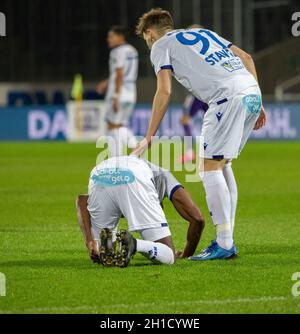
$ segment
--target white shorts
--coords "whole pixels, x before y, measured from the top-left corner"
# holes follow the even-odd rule
[[[106,100],[106,113],[105,118],[107,122],[114,124],[121,124],[125,126],[127,126],[129,119],[133,112],[135,104],[131,102],[124,102],[120,101],[119,105],[119,109],[116,113],[113,109],[112,104],[112,100],[108,100],[107,102]]]
[[[230,98],[226,98],[214,104],[211,104],[204,117],[200,145],[200,157],[211,159],[232,159],[237,158],[247,141],[254,127],[256,121],[260,113],[261,107],[261,94],[259,86],[253,86],[245,90]]]
[[[164,226],[164,227],[153,228],[136,231],[137,232],[140,234],[143,239],[149,241],[153,241],[155,242],[169,236],[171,236],[171,234],[170,230],[168,226]]]
[[[158,198],[158,194],[152,181],[153,173],[145,161],[135,156],[121,156],[108,159],[97,166],[92,170],[89,185],[88,209],[90,214],[92,227],[95,231],[104,228],[115,229],[122,214],[127,219],[129,231],[137,231],[168,226],[166,218]]]
[[[134,231],[138,233],[139,233],[142,238],[142,239],[155,242],[167,237],[171,236],[171,232],[168,226],[164,226],[164,227],[153,228],[140,230]],[[101,229],[94,226],[92,226],[92,233],[93,239],[97,241],[99,244],[99,236]],[[116,238],[117,228],[112,229],[112,241],[115,242]]]

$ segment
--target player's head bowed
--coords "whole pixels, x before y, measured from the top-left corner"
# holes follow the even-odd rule
[[[136,27],[136,32],[139,36],[144,38],[150,49],[154,42],[164,35],[166,32],[174,29],[174,23],[171,14],[167,11],[160,8],[154,8],[149,11],[139,18],[138,23]]]

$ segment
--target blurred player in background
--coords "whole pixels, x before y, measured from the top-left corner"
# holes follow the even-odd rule
[[[129,119],[134,109],[136,101],[136,83],[138,71],[138,54],[136,49],[126,41],[126,29],[120,26],[112,26],[108,33],[107,42],[110,49],[111,49],[109,57],[109,78],[101,82],[97,85],[97,91],[100,95],[106,92],[105,100],[106,108],[107,136],[111,138],[108,142],[110,156],[117,156],[122,155],[125,146],[132,148],[136,147],[137,142],[131,130],[127,127]]]
[[[209,110],[205,113],[202,131],[203,142],[200,146],[200,175],[205,189],[207,205],[216,229],[216,239],[201,254],[190,258],[194,260],[224,259],[236,256],[237,252],[233,239],[233,233],[237,200],[237,188],[230,160],[237,158],[247,141],[253,129],[260,129],[266,123],[266,114],[262,105],[261,96],[254,62],[251,56],[216,33],[206,29],[188,29],[174,30],[174,24],[170,13],[161,9],[153,9],[141,17],[137,26],[137,33],[144,38],[151,51],[151,59],[157,78],[157,90],[153,101],[152,114],[146,137],[133,153],[140,154],[149,146],[167,110],[172,90],[172,75],[197,98],[209,104]]]
[[[188,94],[184,102],[183,109],[183,115],[180,120],[184,130],[184,136],[193,137],[192,123],[194,117],[201,113],[201,118],[203,121],[204,113],[208,110],[208,105],[194,97],[192,94]],[[193,140],[187,140],[187,144],[186,151],[183,156],[179,157],[179,162],[182,163],[189,162],[195,160],[196,156],[195,152],[193,148]],[[197,131],[200,136],[201,131],[200,127]]]

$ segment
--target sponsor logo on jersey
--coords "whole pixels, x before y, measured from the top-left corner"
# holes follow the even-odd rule
[[[246,107],[247,112],[254,114],[259,114],[261,110],[262,101],[261,100],[261,96],[256,94],[249,94],[242,99],[242,102],[245,109]]]
[[[118,168],[105,168],[97,171],[97,174],[95,174],[90,178],[97,184],[106,187],[122,185],[124,185],[132,183],[135,181],[135,177],[132,171],[128,169]]]
[[[244,68],[244,66],[242,62],[239,58],[234,58],[222,63],[221,66],[226,70],[230,72],[231,72]]]

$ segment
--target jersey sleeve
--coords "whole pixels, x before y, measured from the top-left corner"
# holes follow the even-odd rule
[[[228,48],[230,48],[233,44],[233,43],[222,37],[215,33],[219,41],[223,44]]]
[[[124,68],[126,64],[126,51],[122,48],[118,48],[120,49],[116,49],[113,58],[114,56],[114,64],[115,68]]]
[[[164,170],[162,172],[165,178],[166,182],[166,196],[170,199],[168,200],[172,201],[173,196],[177,189],[182,188],[184,188],[180,182],[176,179],[170,171]]]
[[[150,56],[152,64],[154,68],[155,74],[157,75],[159,71],[165,69],[169,69],[173,70],[173,66],[172,66],[168,48],[164,49],[163,49],[159,46],[154,46],[151,51],[151,56]]]

